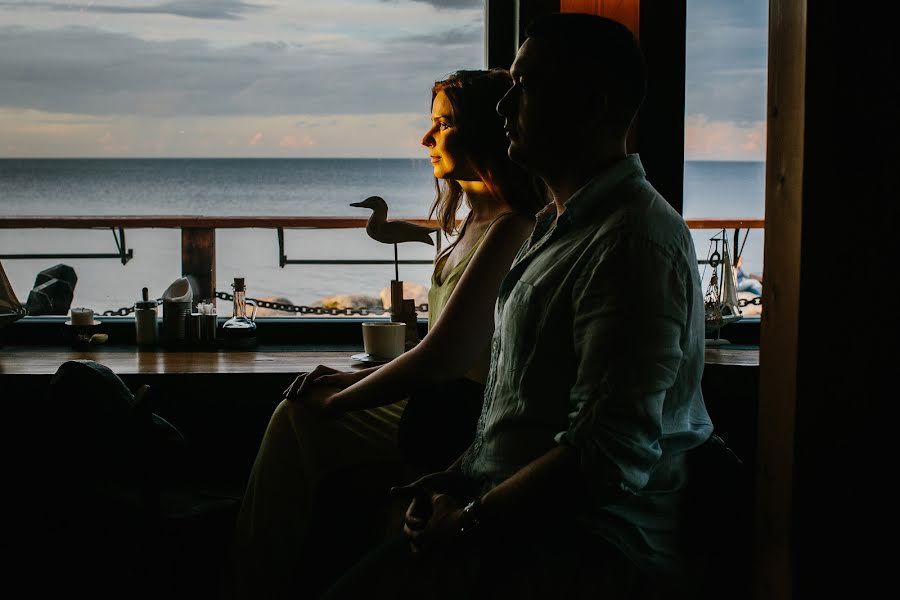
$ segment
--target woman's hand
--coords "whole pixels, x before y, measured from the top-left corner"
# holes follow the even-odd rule
[[[319,383],[319,379],[324,376],[329,376],[340,373],[338,371],[329,367],[319,364],[312,372],[299,374],[292,384],[284,391],[284,398],[290,400],[294,400],[301,397],[308,388]]]
[[[299,391],[303,384],[305,379],[310,374],[307,372],[301,372],[289,386],[284,390],[283,395],[284,399],[292,400],[296,398]]]

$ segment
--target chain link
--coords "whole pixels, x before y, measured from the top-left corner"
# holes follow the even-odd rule
[[[313,307],[309,306],[289,304],[248,298],[260,307],[284,312],[315,315],[346,316],[381,316],[391,312],[381,308],[329,308],[318,306]],[[104,311],[101,316],[126,316],[134,312],[134,305],[113,310]],[[743,298],[739,300],[739,307],[743,308],[750,304],[758,306],[762,305],[761,297],[757,296],[749,299]],[[233,295],[225,292],[215,292],[216,298],[228,301],[233,301]],[[416,307],[417,312],[428,313],[428,304],[424,303]],[[157,306],[162,303],[161,299],[156,299]]]
[[[330,308],[318,306],[310,306],[289,304],[251,298],[246,298],[255,303],[258,307],[271,309],[283,312],[312,315],[349,316],[382,316],[391,312],[381,308]],[[134,312],[134,306],[118,308],[117,310],[105,310],[101,316],[126,316]],[[215,297],[229,302],[233,301],[233,295],[226,292],[216,291]],[[427,313],[429,306],[426,302],[415,307],[418,312]],[[157,305],[161,304],[162,300],[156,299]]]

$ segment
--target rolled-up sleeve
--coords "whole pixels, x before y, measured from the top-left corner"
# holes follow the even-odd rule
[[[569,427],[556,436],[556,441],[579,450],[583,478],[595,501],[606,504],[643,489],[662,453],[663,409],[667,394],[675,381],[683,355],[681,344],[688,313],[688,285],[674,266],[675,261],[651,241],[638,238],[621,238],[596,250],[573,288],[572,305],[574,316],[573,339],[577,370],[576,380],[570,391]]]

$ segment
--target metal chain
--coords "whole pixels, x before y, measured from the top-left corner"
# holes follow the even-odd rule
[[[341,316],[380,316],[391,312],[381,308],[337,308],[315,307],[282,303],[248,298],[260,307],[286,312],[303,314]],[[113,310],[104,311],[101,316],[126,316],[134,312],[134,305]],[[751,304],[758,306],[762,305],[761,297],[757,296],[752,298],[739,300],[739,307],[743,308]],[[215,292],[216,298],[228,301],[233,301],[233,295],[225,292]],[[428,312],[428,303],[417,305],[416,310],[424,313]],[[162,299],[156,299],[157,305],[161,304]]]
[[[382,308],[328,308],[319,306],[315,307],[282,303],[252,298],[246,298],[257,304],[258,307],[276,310],[284,312],[314,315],[347,316],[379,316],[391,313]],[[126,316],[134,312],[134,305],[113,310],[104,311],[101,316]],[[226,292],[216,291],[214,297],[227,301],[233,301],[233,295]],[[427,313],[429,306],[426,302],[415,307],[418,312]],[[156,299],[157,306],[162,303],[162,299]]]

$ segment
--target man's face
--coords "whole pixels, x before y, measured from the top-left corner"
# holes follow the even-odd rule
[[[505,120],[505,127],[510,144],[508,152],[511,159],[538,174],[546,172],[577,147],[576,141],[579,130],[571,95],[572,82],[559,75],[559,68],[553,64],[555,52],[545,41],[528,38],[520,48],[511,69],[513,85],[497,105],[497,111]]]

